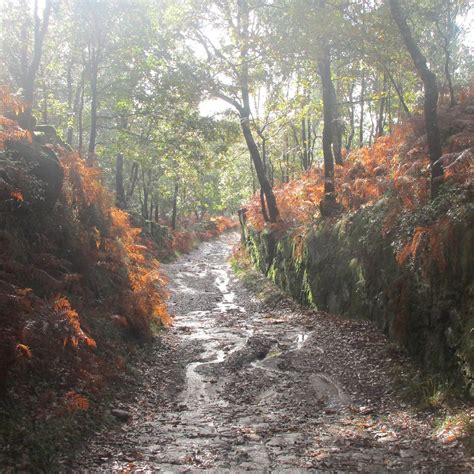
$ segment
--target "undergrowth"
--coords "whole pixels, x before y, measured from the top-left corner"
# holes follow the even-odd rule
[[[389,212],[385,215],[382,230],[383,234],[390,234],[406,214],[413,213],[430,202],[430,165],[423,119],[419,116],[396,127],[391,134],[378,138],[373,146],[353,150],[346,156],[342,166],[336,166],[334,179],[338,202],[342,205],[345,213],[349,214],[367,206],[371,206],[383,198],[389,201]],[[282,221],[275,224],[265,224],[262,217],[260,197],[258,192],[246,206],[249,224],[259,232],[268,226],[272,229],[291,229],[294,235],[302,236],[320,216],[319,205],[324,196],[324,169],[319,167],[314,167],[298,179],[276,186],[274,191]],[[474,90],[471,95],[465,97],[459,106],[441,109],[439,113],[441,132],[444,138],[443,147],[444,154],[440,160],[444,170],[444,176],[439,183],[442,189],[454,188],[460,193],[472,186],[474,175],[474,134],[465,132],[462,117],[468,117],[464,122],[469,122],[474,101]],[[456,216],[438,214],[438,218],[424,225],[415,226],[405,238],[397,257],[400,265],[416,257],[420,248],[428,246],[435,260],[442,266],[443,258],[438,236],[449,233],[456,222]]]
[[[166,306],[166,280],[161,273],[153,244],[142,237],[142,229],[132,226],[127,213],[113,206],[113,197],[103,185],[100,170],[90,166],[76,153],[70,152],[58,145],[37,143],[31,133],[21,130],[14,118],[23,111],[23,104],[2,89],[0,95],[0,430],[2,464],[14,470],[31,468],[46,471],[52,470],[60,446],[67,444],[73,447],[83,438],[85,432],[99,420],[116,383],[122,379],[127,370],[127,360],[139,343],[150,340],[158,329],[171,323]]]

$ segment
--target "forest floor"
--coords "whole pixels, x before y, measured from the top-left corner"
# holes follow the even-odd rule
[[[414,367],[369,322],[348,320],[302,308],[275,290],[263,299],[234,275],[227,261],[239,236],[234,233],[203,244],[196,250],[163,267],[170,278],[170,309],[175,318],[175,324],[160,337],[137,367],[135,377],[125,389],[117,408],[125,409],[128,420],[95,434],[87,443],[86,449],[72,460],[63,460],[63,468],[72,470],[137,472],[162,471],[181,472],[201,470],[232,471],[238,470],[292,472],[315,470],[347,471],[424,470],[431,472],[468,472],[474,469],[473,459],[460,441],[438,435],[440,414],[431,410],[419,410],[400,396],[400,386],[394,379],[410,378]]]

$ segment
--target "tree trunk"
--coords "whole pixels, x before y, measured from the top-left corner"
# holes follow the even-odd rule
[[[51,0],[45,0],[42,21],[39,17],[38,12],[38,6],[39,0],[35,0],[34,7],[34,36],[33,53],[31,61],[28,67],[25,63],[24,73],[22,79],[23,96],[27,106],[25,111],[20,115],[19,120],[20,126],[28,130],[33,131],[35,124],[32,114],[32,109],[34,104],[35,94],[35,85],[36,77],[41,61],[43,46],[48,28],[52,5]]]
[[[177,202],[179,190],[179,184],[177,179],[176,178],[175,183],[174,192],[172,208],[172,217],[171,226],[172,230],[176,230],[177,220]]]
[[[278,221],[279,215],[275,197],[273,191],[265,173],[263,162],[261,159],[259,151],[252,134],[250,127],[250,122],[248,117],[241,117],[241,127],[249,152],[252,159],[260,186],[265,196],[268,209],[268,214],[269,222],[273,223]]]
[[[72,145],[73,133],[72,121],[73,115],[73,83],[72,76],[73,62],[69,61],[67,69],[66,77],[67,81],[67,92],[68,114],[68,118],[66,130],[66,142],[70,145]]]
[[[445,63],[445,74],[449,89],[450,95],[450,106],[453,107],[457,104],[455,97],[454,90],[452,83],[452,80],[449,66],[450,64],[450,53],[448,48],[445,48],[445,56],[446,54]]]
[[[360,112],[359,133],[359,147],[363,147],[364,143],[364,117],[365,85],[365,76],[363,72],[361,83],[360,104]]]
[[[353,99],[354,83],[351,83],[351,85],[349,91],[350,114],[350,133],[347,140],[346,145],[346,151],[349,152],[352,147],[352,144],[355,133],[355,112],[354,108]]]
[[[47,124],[49,120],[48,115],[48,106],[49,106],[48,101],[48,97],[49,91],[44,79],[43,81],[42,88],[43,95],[42,112],[42,122],[43,124]]]
[[[308,170],[311,169],[313,163],[314,155],[313,151],[312,140],[311,117],[309,113],[308,112],[307,123],[307,131],[308,151]]]
[[[309,169],[308,150],[308,144],[306,134],[306,121],[305,117],[303,117],[301,123],[301,136],[303,149],[302,152],[302,166],[304,171],[307,171]]]
[[[124,187],[123,170],[123,153],[118,153],[116,157],[116,206],[121,209],[126,209],[126,199]]]
[[[138,172],[139,166],[137,162],[134,162],[131,169],[129,183],[126,195],[126,201],[128,202],[133,195],[134,193],[138,177]]]
[[[145,174],[142,167],[142,174],[141,172],[142,178],[142,188],[143,194],[142,203],[142,217],[146,220],[148,220],[148,199],[149,193],[145,180]]]
[[[453,13],[451,10],[451,2],[446,2],[448,19],[447,20],[448,30],[445,35],[437,21],[436,24],[438,31],[443,41],[443,48],[445,55],[445,60],[444,69],[446,81],[447,81],[450,95],[450,106],[452,107],[456,105],[457,103],[454,92],[450,70],[451,57],[450,48],[450,39],[453,33],[453,29],[456,28],[456,22],[455,20],[457,12]]]
[[[330,55],[328,47],[324,47],[323,57],[318,63],[318,71],[321,79],[323,95],[323,117],[324,121],[322,142],[323,148],[324,169],[325,177],[324,188],[325,196],[334,196],[335,189],[334,186],[334,159],[332,147],[333,137],[334,115],[334,109],[332,104],[333,96],[333,92],[331,88]]]
[[[252,195],[255,195],[257,189],[255,175],[255,169],[253,165],[253,161],[251,156],[249,154],[249,165],[250,171],[252,178]]]
[[[386,74],[384,74],[383,85],[383,92],[380,100],[378,118],[377,123],[377,127],[376,136],[379,137],[383,136],[384,132],[384,121],[385,105],[387,93],[387,79]]]
[[[416,69],[424,85],[424,110],[428,147],[431,165],[431,195],[433,199],[436,196],[439,184],[444,173],[441,165],[438,160],[442,155],[441,143],[437,117],[438,89],[435,74],[428,68],[426,60],[413,38],[405,17],[400,7],[398,0],[388,0],[389,2],[392,15],[397,25],[406,47],[414,63]]]
[[[238,0],[238,4],[240,29],[240,39],[241,43],[240,56],[241,61],[240,72],[240,86],[241,90],[243,107],[239,108],[241,126],[244,137],[255,168],[256,173],[267,204],[269,221],[275,224],[279,219],[279,213],[275,197],[271,186],[266,175],[263,162],[253,136],[250,125],[249,74],[248,58],[249,42],[249,9],[247,0]]]
[[[90,131],[88,151],[88,161],[89,165],[93,164],[95,160],[95,153],[97,134],[97,118],[98,100],[97,91],[98,69],[97,52],[94,47],[90,47],[89,52],[90,81],[91,92]]]
[[[78,148],[79,154],[82,154],[83,146],[83,133],[84,129],[83,124],[84,99],[85,87],[85,81],[84,77],[81,83],[80,99],[78,109]]]
[[[68,102],[69,118],[67,127],[66,142],[71,146],[73,145],[74,133],[74,122],[79,111],[79,108],[81,104],[81,97],[84,81],[84,72],[82,72],[80,81],[77,85],[74,94],[73,93],[72,63],[68,69]]]
[[[154,221],[153,220],[153,218],[154,202],[153,196],[152,192],[150,196],[150,200],[149,217],[149,221]],[[150,222],[150,231],[152,231],[153,227],[152,223]]]
[[[398,97],[401,105],[404,111],[410,118],[411,114],[407,105],[404,99],[403,93],[402,92],[392,75],[388,69],[385,69],[385,72],[394,87]]]

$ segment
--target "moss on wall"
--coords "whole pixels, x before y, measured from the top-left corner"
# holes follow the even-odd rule
[[[256,266],[286,292],[299,301],[330,312],[353,318],[366,318],[375,322],[390,338],[404,347],[430,371],[440,373],[457,382],[461,382],[474,394],[474,206],[472,202],[472,189],[462,196],[456,189],[447,191],[436,201],[414,211],[400,213],[390,232],[383,231],[388,214],[394,204],[389,198],[382,199],[375,205],[341,217],[316,221],[307,231],[303,246],[297,250],[296,240],[290,232],[282,234],[268,231],[257,232],[247,227],[245,235],[248,249]],[[439,236],[442,245],[444,260],[442,268],[435,260],[429,258],[430,249],[402,264],[397,263],[396,256],[416,227],[429,225],[444,215],[449,215],[452,223],[447,233]]]

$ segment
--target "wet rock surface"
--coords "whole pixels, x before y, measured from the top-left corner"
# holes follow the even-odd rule
[[[138,383],[130,387],[130,396],[122,408],[131,414],[128,423],[118,424],[115,430],[98,433],[89,441],[87,450],[66,466],[73,470],[132,472],[243,471],[267,472],[352,471],[369,472],[423,470],[428,472],[469,471],[474,467],[459,442],[446,446],[433,437],[433,428],[429,415],[417,413],[397,398],[389,376],[395,364],[402,363],[398,354],[392,354],[386,339],[369,323],[345,320],[332,316],[303,309],[290,300],[280,299],[277,304],[263,304],[234,277],[226,260],[239,236],[230,234],[216,241],[205,243],[193,253],[163,267],[170,277],[171,300],[170,307],[175,319],[174,325],[153,347],[146,363],[138,368]]]

